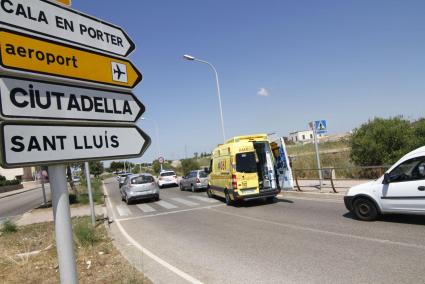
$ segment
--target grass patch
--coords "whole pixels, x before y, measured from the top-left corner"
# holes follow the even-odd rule
[[[91,222],[90,219],[84,218],[79,218],[75,220],[75,221],[73,229],[74,234],[74,238],[77,244],[80,246],[86,247],[93,246],[101,241],[101,237],[96,229],[91,226]]]
[[[70,195],[70,203],[73,204],[83,204],[81,205],[89,204],[89,197],[87,187],[87,183],[85,179],[81,179],[81,183],[77,186],[76,192],[71,192]],[[91,180],[92,194],[94,203],[100,205],[104,204],[104,196],[102,188],[102,180],[99,178],[95,178]]]
[[[14,222],[10,220],[6,220],[2,225],[2,226],[0,231],[4,234],[11,234],[17,232],[17,226]]]
[[[21,227],[15,234],[4,234],[0,236],[0,283],[59,283],[59,274],[57,266],[58,262],[56,253],[54,227],[53,222],[37,224]],[[82,240],[89,240],[90,245],[84,246],[79,236],[75,233],[74,235],[76,259],[79,283],[153,283],[141,273],[131,266],[113,245],[111,240],[107,235],[106,229],[103,225],[99,225],[93,232],[96,237],[96,241],[90,236],[83,236]],[[80,225],[81,229],[90,224],[90,217],[76,218],[72,219],[74,233]],[[16,255],[40,250],[40,252],[32,256],[22,257]]]

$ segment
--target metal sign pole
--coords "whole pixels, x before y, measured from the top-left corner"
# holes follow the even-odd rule
[[[44,175],[43,175],[41,171],[41,183],[42,187],[43,201],[43,206],[46,206],[47,205],[47,201],[45,189]]]
[[[90,174],[89,163],[87,162],[85,162],[85,169],[86,177],[87,187],[89,198],[91,214],[91,219],[92,225],[94,228],[96,224],[95,209],[93,199],[91,183]]]
[[[321,191],[323,184],[323,178],[322,174],[320,157],[319,148],[317,137],[317,135],[314,122],[312,122],[311,125],[312,125],[313,135],[315,147],[317,163],[319,176],[319,180],[320,184],[319,187]]]
[[[73,238],[69,201],[69,195],[67,187],[66,172],[66,167],[63,165],[56,165],[54,166],[49,166],[49,173],[52,196],[52,200],[54,213],[56,242],[60,276],[61,283],[78,284]]]

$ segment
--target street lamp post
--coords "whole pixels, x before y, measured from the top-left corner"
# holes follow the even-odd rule
[[[159,136],[159,128],[157,122],[153,119],[151,118],[141,117],[141,120],[149,120],[153,122],[155,126],[155,130],[157,143],[158,159],[161,155],[160,147]],[[163,164],[160,164],[161,170],[161,171],[163,170],[162,165]]]
[[[226,140],[226,137],[225,132],[223,115],[221,97],[220,88],[217,70],[216,69],[212,64],[206,61],[198,59],[193,56],[189,55],[185,54],[187,55],[183,55],[183,58],[190,61],[195,61],[203,63],[208,65],[213,71],[215,75],[217,88],[217,92],[219,104],[220,115],[221,121],[221,125],[223,138],[223,142],[227,141]]]

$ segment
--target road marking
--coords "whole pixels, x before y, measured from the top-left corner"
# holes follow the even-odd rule
[[[121,205],[116,206],[116,208],[120,216],[127,216],[131,215],[131,212],[129,208],[124,205],[121,204]]]
[[[311,232],[325,234],[340,237],[360,240],[365,241],[369,241],[384,244],[394,245],[425,250],[425,246],[423,245],[414,244],[395,241],[384,239],[379,239],[368,237],[364,237],[356,235],[352,235],[348,234],[335,232],[307,227],[285,223],[280,223],[252,217],[226,212],[210,208],[212,211],[231,216],[238,217],[249,220],[278,226],[292,229]]]
[[[173,200],[179,203],[189,206],[196,206],[200,204],[181,198],[170,198]]]
[[[158,205],[167,209],[174,209],[179,207],[172,204],[162,200],[161,201],[155,202],[155,204],[159,204]]]
[[[126,239],[144,254],[161,265],[173,272],[177,275],[191,283],[196,284],[202,284],[202,282],[174,266],[165,261],[148,250],[142,246],[129,235],[124,229],[121,224],[121,221],[117,219],[115,214],[113,210],[111,210],[113,219],[114,219],[115,223],[120,231]],[[108,196],[107,201],[110,208],[113,209],[112,204],[107,190],[103,182],[103,189],[107,196]]]
[[[145,213],[148,213],[156,211],[157,210],[152,207],[146,204],[138,204],[137,207]]]
[[[215,199],[206,198],[208,197],[206,197],[193,195],[188,197],[191,198],[202,201],[208,203],[215,203],[219,201]]]
[[[129,221],[133,220],[142,219],[148,218],[161,216],[179,213],[193,211],[198,210],[209,209],[218,207],[225,206],[225,204],[217,204],[215,205],[210,205],[201,207],[185,209],[172,211],[163,212],[155,214],[146,215],[142,216],[138,216],[125,218],[116,219],[119,221]]]

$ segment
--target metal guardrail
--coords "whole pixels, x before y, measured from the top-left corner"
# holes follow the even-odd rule
[[[313,185],[320,190],[324,188],[330,188],[334,193],[338,193],[336,183],[338,181],[363,180],[367,180],[376,179],[382,176],[390,166],[384,165],[380,166],[361,166],[339,167],[324,167],[321,169],[316,168],[300,169],[292,169],[297,192],[298,191],[304,191],[300,188],[305,187],[311,187],[313,186],[304,186],[300,185],[300,181],[311,180],[317,180],[320,184],[318,187]],[[330,182],[330,186],[323,186],[323,181],[327,181],[326,180]],[[322,171],[322,178],[322,182],[319,177],[319,171]],[[340,188],[348,188],[349,186],[339,187]]]

